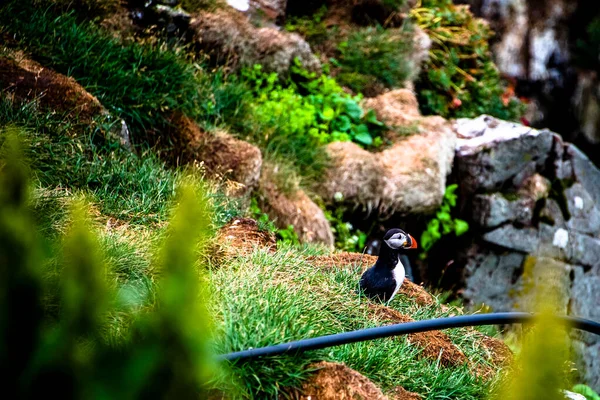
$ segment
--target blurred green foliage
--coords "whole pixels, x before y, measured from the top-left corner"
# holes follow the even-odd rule
[[[424,114],[440,115],[446,118],[475,117],[481,114],[488,114],[504,120],[517,120],[524,112],[523,106],[517,98],[511,97],[492,59],[488,41],[493,34],[484,20],[476,18],[466,5],[456,5],[450,0],[421,0],[411,12],[412,20],[426,32],[432,41],[429,58],[416,85],[420,107]]]
[[[6,129],[2,134],[4,138],[1,162],[0,185],[0,368],[5,379],[4,390],[18,398],[37,398],[44,397],[105,399],[136,398],[206,398],[207,382],[215,375],[216,367],[211,360],[211,324],[205,307],[208,300],[204,275],[201,268],[202,253],[211,234],[209,208],[202,187],[190,181],[183,185],[178,195],[178,205],[171,218],[163,244],[155,262],[157,295],[144,310],[133,314],[131,325],[114,326],[113,321],[132,311],[131,305],[126,307],[119,301],[117,277],[99,249],[98,236],[93,230],[85,202],[77,199],[72,205],[68,231],[56,247],[38,234],[29,205],[29,173],[20,144],[21,133],[15,129]],[[125,329],[118,340],[108,340],[110,329]],[[49,291],[56,291],[56,304],[47,304]],[[57,279],[47,279],[55,273]]]
[[[582,395],[588,400],[600,400],[600,395],[593,390],[593,389],[586,385],[582,384],[575,384],[571,390],[572,392],[577,393]]]

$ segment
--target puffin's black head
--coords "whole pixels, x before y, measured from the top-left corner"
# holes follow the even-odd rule
[[[417,248],[417,241],[410,235],[402,230],[397,228],[394,228],[387,231],[383,239],[385,244],[390,248],[395,250],[402,249],[413,249]]]

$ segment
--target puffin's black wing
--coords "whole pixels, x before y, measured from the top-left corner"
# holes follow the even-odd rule
[[[387,270],[385,271],[381,271],[373,267],[372,267],[365,271],[360,280],[360,287],[364,294],[371,299],[376,299],[385,302],[392,296],[396,287],[396,283],[391,271]]]

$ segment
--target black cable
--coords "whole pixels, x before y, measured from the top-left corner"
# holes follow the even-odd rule
[[[218,361],[232,361],[244,359],[250,359],[265,356],[270,356],[294,352],[295,354],[306,351],[326,348],[346,344],[394,336],[427,331],[472,326],[507,324],[531,322],[535,316],[529,313],[511,312],[506,312],[449,317],[402,323],[335,334],[285,343],[276,345],[230,353],[217,356]],[[570,327],[600,335],[600,323],[594,321],[568,316],[556,316]]]

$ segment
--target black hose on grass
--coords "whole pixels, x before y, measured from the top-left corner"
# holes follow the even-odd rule
[[[472,326],[507,324],[532,322],[534,314],[518,312],[505,312],[503,313],[495,313],[459,316],[409,322],[329,335],[285,343],[276,345],[224,354],[217,357],[219,361],[232,361],[291,353],[297,354],[306,351],[326,348],[346,344],[394,336],[427,331]],[[580,318],[567,316],[558,316],[556,317],[566,323],[569,327],[600,335],[600,323]]]

